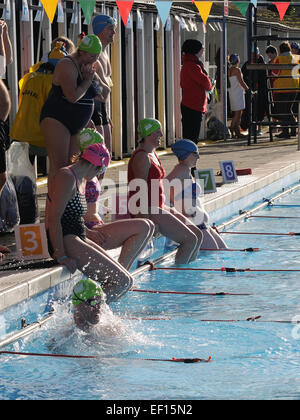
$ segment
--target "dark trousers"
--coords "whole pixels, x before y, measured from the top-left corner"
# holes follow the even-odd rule
[[[284,126],[297,126],[297,122],[293,113],[293,108],[296,96],[296,92],[284,92],[282,93],[276,93],[275,98],[274,110],[274,114],[276,114],[276,119],[278,119],[283,127],[283,133],[288,134],[289,128]],[[283,102],[275,102],[277,101],[285,101]]]
[[[183,138],[191,140],[196,144],[198,143],[202,119],[203,117],[203,113],[189,108],[181,104],[182,124],[183,134]]]

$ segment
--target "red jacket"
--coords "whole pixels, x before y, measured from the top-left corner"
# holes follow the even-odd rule
[[[206,91],[210,91],[213,87],[208,76],[204,73],[198,59],[195,55],[189,54],[184,54],[182,59],[183,63],[181,70],[180,77],[180,85],[182,89],[182,104],[191,109],[205,113],[206,112],[207,102]]]

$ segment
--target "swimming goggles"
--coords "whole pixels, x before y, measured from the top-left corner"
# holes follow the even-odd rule
[[[104,302],[103,296],[99,296],[86,299],[87,300],[82,299],[75,294],[73,290],[74,297],[75,295],[76,300],[78,300],[85,303],[89,306],[91,307],[95,307],[95,306],[103,304]]]

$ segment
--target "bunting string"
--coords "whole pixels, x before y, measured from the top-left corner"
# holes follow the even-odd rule
[[[212,9],[213,3],[225,3],[222,1],[200,1],[190,0],[196,7],[203,22],[206,25],[208,19]],[[163,26],[165,26],[169,16],[173,1],[163,0],[156,0],[155,4],[157,9],[158,14]],[[133,6],[134,1],[116,0],[116,4],[120,14],[124,26],[126,26]],[[96,0],[78,0],[87,24],[90,24],[95,8]],[[59,1],[61,4],[61,0],[40,0],[51,23],[52,23],[58,6]],[[257,0],[250,0],[248,1],[234,1],[228,2],[233,4],[239,11],[244,18],[251,3],[256,9],[259,5]],[[292,2],[271,2],[269,3],[275,5],[279,15],[280,20],[282,21],[291,3]],[[23,0],[23,9],[26,10],[27,0]]]

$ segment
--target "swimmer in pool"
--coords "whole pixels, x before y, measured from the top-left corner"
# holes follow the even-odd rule
[[[79,281],[73,288],[72,301],[74,309],[74,321],[77,327],[84,331],[88,331],[92,328],[98,323],[100,318],[101,310],[105,304],[105,296],[100,284],[90,279],[86,278]]]

